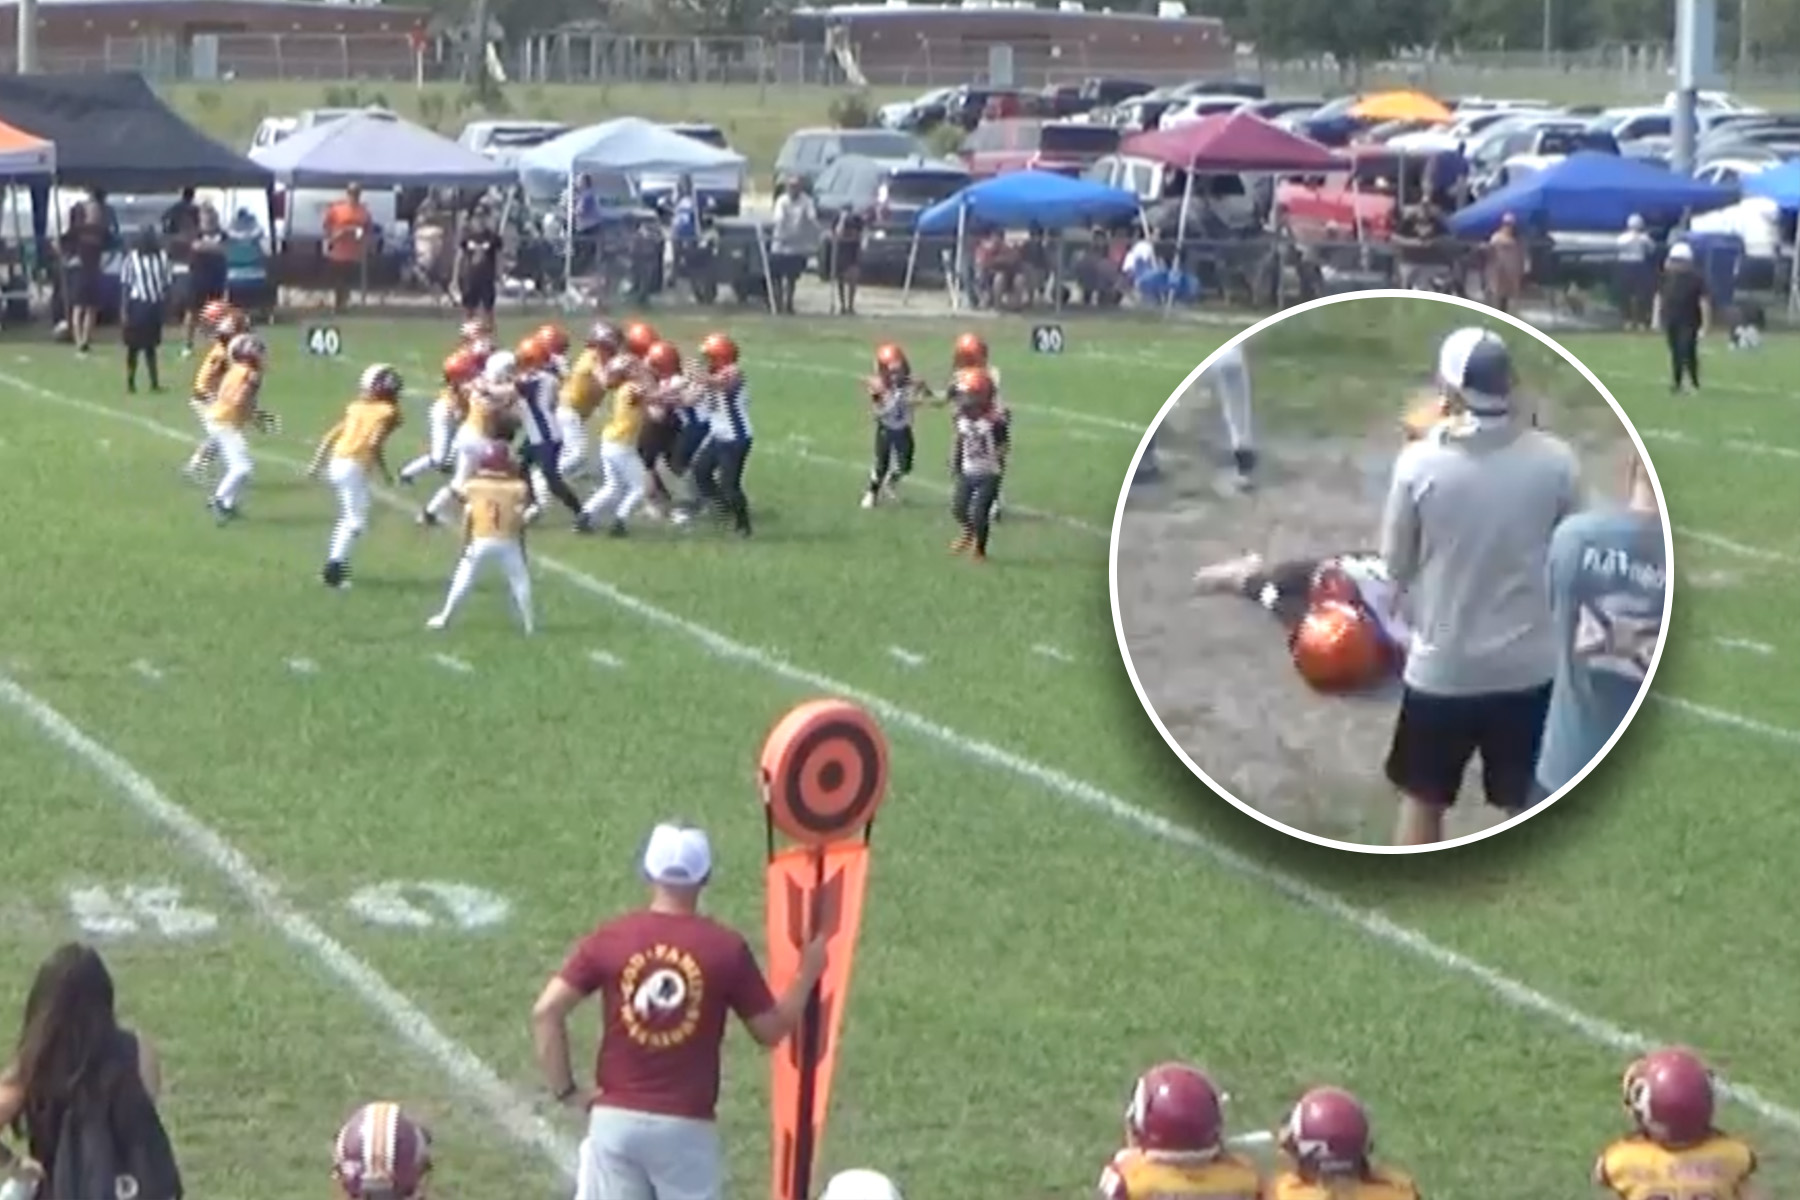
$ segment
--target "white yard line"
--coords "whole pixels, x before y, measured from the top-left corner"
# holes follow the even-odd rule
[[[464,660],[445,653],[434,653],[432,657],[433,661],[445,669],[458,674],[472,674],[475,670],[473,665]]]
[[[1741,557],[1764,562],[1800,565],[1800,556],[1750,545],[1716,533],[1684,527],[1676,527],[1674,531],[1676,535]]]
[[[1075,661],[1073,656],[1055,646],[1047,644],[1038,644],[1033,647],[1034,653],[1042,657],[1063,663],[1071,663]]]
[[[557,1132],[533,1111],[532,1105],[474,1053],[442,1031],[423,1010],[353,952],[283,898],[279,885],[225,838],[165,794],[132,765],[82,731],[58,711],[8,677],[0,675],[0,702],[36,727],[43,736],[102,776],[125,803],[176,841],[190,856],[214,869],[281,936],[313,958],[345,989],[382,1017],[408,1043],[440,1069],[464,1094],[480,1101],[505,1133],[521,1145],[535,1149],[573,1180],[577,1148],[574,1139]]]
[[[889,646],[887,652],[891,658],[902,665],[911,668],[917,668],[923,666],[927,661],[924,655],[896,646]]]
[[[816,453],[805,438],[790,438],[776,443],[775,448],[781,455],[824,466],[835,467],[848,474],[853,472],[867,480],[869,465]],[[1110,540],[1111,532],[1108,527],[1072,516],[1014,503],[1009,497],[1005,502],[1007,511],[1035,520],[1057,524],[1093,536]],[[902,486],[903,491],[926,490],[940,496],[948,497],[952,490],[949,485],[936,480],[921,478],[915,475],[908,478]]]
[[[1776,652],[1776,647],[1769,643],[1758,640],[1734,637],[1714,637],[1713,642],[1721,648],[1739,650],[1763,656],[1773,656]]]
[[[1653,691],[1651,697],[1666,705],[1703,721],[1736,729],[1792,745],[1800,745],[1800,732],[1726,710]]]
[[[1622,1054],[1640,1054],[1665,1040],[1594,1016],[1372,910],[1352,904],[1338,894],[1261,863],[1192,828],[1177,823],[1055,767],[975,737],[850,684],[792,662],[772,651],[757,648],[628,593],[541,550],[533,558],[541,571],[656,628],[691,641],[721,661],[747,666],[808,692],[835,695],[861,704],[893,730],[907,732],[959,757],[1021,780],[1153,838],[1199,855],[1217,867],[1253,881],[1297,905],[1352,928],[1370,940],[1416,958],[1443,973],[1469,980],[1512,1009],[1548,1019],[1594,1044]],[[65,408],[134,424],[168,440],[188,444],[192,433],[97,403],[58,393],[0,372],[0,384]],[[1750,1087],[1720,1079],[1718,1090],[1777,1127],[1800,1133],[1800,1110],[1775,1100]],[[403,513],[414,506],[389,489],[376,489],[376,497]],[[1774,729],[1744,717],[1725,721],[1758,733]],[[1665,697],[1670,704],[1703,714],[1722,712]],[[262,457],[300,470],[300,460],[269,453]]]
[[[140,658],[131,664],[131,670],[142,678],[150,682],[160,682],[164,677],[163,672],[148,661]]]
[[[599,667],[607,669],[620,669],[625,665],[622,659],[604,650],[595,649],[589,651],[587,656],[590,662]]]
[[[287,665],[290,671],[299,675],[316,675],[320,669],[318,663],[308,658],[298,657],[287,659]]]

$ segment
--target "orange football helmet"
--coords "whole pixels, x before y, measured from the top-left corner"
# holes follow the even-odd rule
[[[644,355],[644,361],[654,377],[660,381],[667,381],[679,377],[682,373],[683,365],[680,353],[675,346],[666,342],[659,341],[652,344]]]
[[[541,327],[532,335],[533,339],[541,343],[552,357],[566,354],[570,345],[570,338],[566,331],[557,325],[548,323]]]
[[[1291,651],[1293,661],[1302,678],[1317,691],[1333,693],[1354,691],[1369,687],[1381,679],[1389,668],[1389,657],[1372,619],[1359,607],[1337,601],[1326,601],[1312,606],[1292,636]]]
[[[959,369],[986,367],[989,363],[989,349],[986,341],[974,333],[965,333],[958,338],[953,351],[953,366]]]
[[[972,367],[959,370],[953,380],[951,391],[961,405],[972,407],[978,407],[991,404],[996,394],[996,388],[991,374],[983,367]]]
[[[651,349],[662,340],[651,325],[643,323],[635,323],[627,328],[625,335],[625,350],[640,359],[647,357]]]
[[[479,375],[482,361],[467,348],[457,350],[445,359],[442,368],[444,381],[453,386],[461,386],[470,383]]]
[[[224,309],[211,324],[216,337],[220,340],[227,341],[249,331],[249,321],[241,311],[227,304]]]
[[[549,348],[534,335],[519,341],[514,351],[516,372],[522,374],[528,371],[540,370],[550,362],[551,354]]]
[[[700,345],[700,352],[711,370],[717,371],[736,364],[739,359],[739,348],[727,334],[715,332],[707,336]]]

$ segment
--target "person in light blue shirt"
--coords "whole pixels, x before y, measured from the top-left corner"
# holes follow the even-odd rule
[[[1591,510],[1568,517],[1555,529],[1548,557],[1548,584],[1557,644],[1557,666],[1537,770],[1539,793],[1547,798],[1574,782],[1605,750],[1630,717],[1645,686],[1661,639],[1668,592],[1664,519],[1650,475],[1642,460],[1634,454],[1629,464],[1626,506]]]

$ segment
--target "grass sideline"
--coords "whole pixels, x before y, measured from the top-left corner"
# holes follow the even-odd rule
[[[626,115],[664,121],[701,121],[718,125],[734,148],[749,160],[752,180],[759,187],[767,182],[782,144],[793,129],[828,124],[832,102],[849,92],[828,87],[757,85],[513,85],[504,89],[506,112],[488,113],[469,103],[469,90],[453,84],[355,83],[245,82],[226,84],[177,83],[159,86],[158,92],[176,111],[214,138],[240,151],[245,150],[262,118],[296,113],[310,108],[381,105],[452,138],[471,120],[516,118],[559,121],[576,127]],[[863,93],[871,106],[919,94],[919,88],[876,88]]]
[[[1371,1099],[1383,1148],[1447,1200],[1577,1189],[1595,1149],[1618,1128],[1617,1077],[1635,1032],[1697,1044],[1738,1081],[1777,1087],[1800,1071],[1787,976],[1800,936],[1782,923],[1751,933],[1740,917],[1783,893],[1786,864],[1800,849],[1783,788],[1800,735],[1784,606],[1799,561],[1783,383],[1800,364],[1800,344],[1777,338],[1761,356],[1712,356],[1716,385],[1701,402],[1665,395],[1652,339],[1570,339],[1652,436],[1683,540],[1675,642],[1657,683],[1665,694],[1582,793],[1519,831],[1467,851],[1397,862],[1317,851],[1268,832],[1203,792],[1171,761],[1125,686],[1105,607],[1105,529],[1138,429],[1225,332],[1072,325],[1064,357],[1032,358],[1018,322],[990,330],[1018,417],[1015,506],[984,572],[946,558],[941,425],[927,419],[913,504],[887,512],[856,509],[868,431],[854,388],[879,325],[732,318],[757,388],[759,447],[750,478],[767,536],[752,546],[652,532],[621,546],[544,530],[537,543],[543,635],[521,642],[491,588],[447,638],[425,635],[453,550],[384,508],[359,553],[359,588],[326,595],[313,579],[330,521],[329,496],[276,459],[301,460],[369,356],[397,361],[419,387],[450,326],[363,321],[345,326],[346,361],[306,359],[297,327],[277,328],[270,398],[289,432],[268,441],[242,525],[215,530],[176,473],[190,419],[179,397],[122,396],[114,363],[26,341],[0,344],[0,381],[15,403],[0,455],[15,484],[0,604],[29,618],[0,627],[0,672],[61,712],[245,853],[290,905],[375,968],[524,1095],[535,1095],[523,1016],[542,977],[577,933],[638,894],[630,858],[649,823],[673,813],[709,824],[722,852],[715,910],[759,929],[761,836],[750,775],[756,746],[776,715],[830,677],[894,704],[895,791],[882,820],[825,1164],[881,1166],[921,1196],[1078,1198],[1114,1144],[1126,1085],[1146,1063],[1176,1054],[1206,1062],[1233,1092],[1236,1129],[1266,1126],[1300,1085],[1341,1080]],[[70,890],[170,884],[218,923],[183,936],[110,939],[126,1012],[163,1044],[170,1118],[195,1194],[310,1193],[331,1128],[356,1101],[396,1095],[438,1122],[444,1191],[530,1193],[556,1176],[316,964],[278,939],[225,880],[132,814],[111,782],[44,739],[13,703],[0,708],[0,757],[36,785],[13,798],[16,837],[0,847],[0,961],[17,980],[72,924]],[[497,924],[437,904],[425,927],[370,924],[345,903],[368,884],[423,878],[481,887],[508,902]],[[739,1038],[723,1116],[737,1188],[760,1192],[766,1169],[765,1065]],[[1767,1145],[1772,1191],[1800,1184],[1782,1148],[1800,1128],[1791,1091],[1724,1114]],[[916,362],[936,375],[955,329],[911,320],[900,331]],[[1272,437],[1305,425],[1266,387],[1259,412]],[[1396,387],[1424,376],[1433,349],[1422,337]],[[1725,637],[1768,647],[1726,653]]]

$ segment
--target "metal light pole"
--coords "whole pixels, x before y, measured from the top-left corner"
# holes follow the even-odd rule
[[[38,0],[18,0],[16,7],[16,68],[18,74],[31,74],[38,70],[37,40]]]
[[[1676,88],[1671,165],[1678,172],[1691,175],[1695,166],[1697,131],[1697,91],[1713,76],[1716,65],[1716,0],[1676,0]]]

